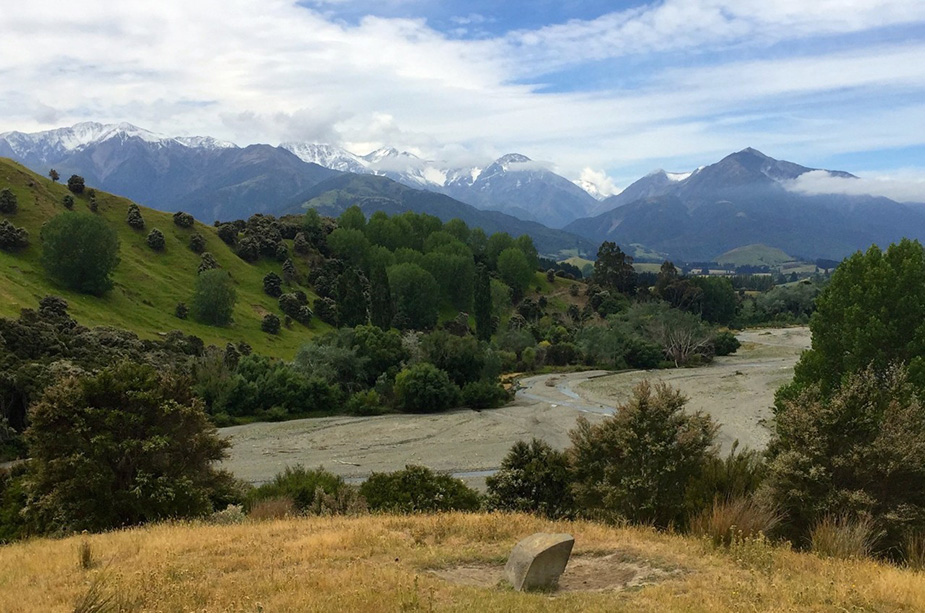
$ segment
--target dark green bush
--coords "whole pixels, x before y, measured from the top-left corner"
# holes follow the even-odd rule
[[[313,315],[311,310],[300,297],[297,293],[284,293],[279,296],[278,304],[282,312],[303,324],[308,325]]]
[[[462,389],[462,404],[467,407],[474,409],[485,409],[496,408],[502,406],[510,399],[510,395],[500,384],[490,381],[474,381],[466,384]]]
[[[128,208],[126,220],[129,226],[137,230],[145,229],[145,222],[141,214],[140,208],[135,203],[131,203]]]
[[[65,212],[45,223],[41,231],[43,247],[42,264],[48,274],[57,282],[73,290],[100,296],[113,286],[110,276],[118,261],[119,242],[116,232],[100,217],[89,214]]]
[[[437,473],[425,467],[409,465],[403,470],[390,473],[373,473],[360,487],[360,493],[365,498],[370,510],[394,513],[420,513],[455,511],[477,511],[480,505],[480,499],[478,493],[450,475]]]
[[[715,353],[716,356],[724,356],[732,354],[742,345],[731,331],[723,331],[716,334],[713,341]]]
[[[261,323],[261,330],[270,334],[279,334],[281,323],[279,317],[271,313],[267,313],[264,317]]]
[[[567,454],[557,451],[544,441],[535,438],[529,443],[521,441],[514,444],[503,460],[499,471],[486,479],[488,490],[486,505],[493,510],[535,513],[554,519],[570,518],[574,515],[575,505],[571,490],[571,475]]]
[[[75,194],[81,194],[84,190],[85,186],[85,182],[84,178],[75,174],[70,177],[67,182],[67,186],[70,191]]]
[[[401,410],[414,413],[440,412],[457,405],[459,401],[459,390],[452,382],[446,372],[441,370],[429,363],[420,363],[398,373],[396,377],[394,390],[397,407]]]
[[[23,228],[18,227],[14,225],[7,220],[2,220],[0,223],[0,249],[11,252],[20,250],[28,246],[29,242],[28,237],[28,232]]]
[[[226,223],[218,226],[217,231],[219,238],[228,245],[233,247],[236,244],[238,231],[234,224]]]
[[[709,455],[705,460],[701,474],[689,483],[686,496],[689,518],[711,507],[716,500],[725,501],[748,498],[758,491],[767,474],[767,466],[762,453],[749,449],[739,451],[737,440],[727,456]]]
[[[263,290],[268,296],[279,298],[282,293],[282,280],[275,272],[268,272],[263,279]]]
[[[73,209],[75,202],[73,195],[67,194],[62,198],[62,203],[65,208],[69,210]]]
[[[18,208],[17,196],[8,188],[3,188],[0,192],[0,213],[10,215],[16,213]]]
[[[147,235],[146,241],[147,245],[152,249],[156,251],[163,251],[166,245],[165,237],[159,229],[155,228]]]
[[[213,255],[209,252],[202,252],[200,259],[200,263],[198,267],[198,272],[200,275],[205,271],[219,268],[219,264]]]
[[[175,312],[175,316],[180,319],[186,319],[189,314],[189,309],[184,302],[180,302],[176,305]]]
[[[580,356],[578,349],[573,343],[560,343],[551,345],[547,347],[545,360],[547,364],[562,366],[578,363]]]
[[[197,254],[201,254],[205,250],[206,244],[204,237],[200,233],[195,233],[190,236],[189,242],[189,246],[190,250]]]
[[[177,211],[173,216],[173,220],[175,224],[179,227],[184,228],[189,228],[193,226],[195,221],[193,215],[181,211]]]
[[[340,477],[321,468],[309,471],[299,464],[294,467],[286,467],[283,472],[277,474],[271,482],[260,486],[248,492],[246,500],[247,507],[251,508],[255,503],[266,500],[282,498],[289,498],[300,512],[310,513],[318,507],[324,496],[337,496],[345,490],[353,489]]]

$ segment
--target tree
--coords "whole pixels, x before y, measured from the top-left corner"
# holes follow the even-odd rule
[[[459,400],[459,390],[451,381],[446,372],[429,363],[421,362],[399,372],[396,377],[394,390],[397,407],[404,411],[414,413],[427,413],[444,411],[456,405]]]
[[[369,304],[368,283],[365,277],[353,267],[349,267],[338,277],[337,288],[337,299],[340,324],[349,327],[366,324],[369,319]]]
[[[407,465],[404,470],[388,473],[373,473],[360,487],[360,494],[366,499],[370,510],[392,513],[430,513],[454,511],[478,511],[480,501],[478,493],[469,487],[462,481],[447,474],[436,473],[430,469],[422,466]]]
[[[67,182],[67,186],[70,191],[75,194],[79,194],[83,193],[85,187],[85,183],[84,178],[75,174],[70,177]]]
[[[16,195],[8,188],[3,188],[0,192],[0,213],[9,215],[17,213],[18,203]]]
[[[212,464],[222,459],[228,444],[210,423],[201,402],[192,395],[190,381],[174,375],[158,373],[155,368],[126,361],[84,378],[69,378],[47,389],[41,400],[32,407],[27,437],[32,458],[29,463],[27,516],[46,530],[103,530],[164,519],[201,516],[212,510],[212,501],[231,482],[227,474],[217,472]]]
[[[910,382],[919,390],[925,392],[925,250],[919,242],[905,239],[891,246],[884,252],[874,245],[865,253],[858,252],[842,262],[816,300],[816,311],[811,320],[812,348],[803,354],[795,369],[794,381],[788,394],[818,383],[824,395],[832,392],[848,374],[861,371],[871,365],[877,372],[884,372],[891,364],[900,362],[908,365]]]
[[[388,269],[388,279],[395,308],[395,322],[396,327],[408,329],[430,329],[437,323],[439,308],[439,287],[431,274],[416,264],[406,263],[393,266]]]
[[[140,230],[144,229],[145,223],[140,210],[137,204],[131,203],[128,208],[126,220],[129,226],[136,230]]]
[[[704,320],[716,324],[728,325],[735,316],[737,304],[736,293],[730,280],[724,277],[698,277],[691,281],[702,293],[699,308],[699,313]]]
[[[385,266],[381,265],[374,265],[372,270],[370,282],[370,322],[374,325],[383,330],[387,330],[391,327],[391,323],[394,315],[392,307],[392,299],[387,272]]]
[[[521,295],[529,285],[533,278],[534,274],[534,269],[530,265],[528,258],[519,248],[512,247],[504,250],[500,253],[497,259],[497,268],[500,279],[513,289],[516,295]]]
[[[23,228],[18,227],[6,220],[0,221],[0,250],[11,252],[21,250],[28,246],[29,242],[28,237],[28,232]]]
[[[603,287],[615,289],[620,292],[626,294],[634,292],[636,287],[636,273],[633,267],[633,258],[624,253],[614,242],[606,241],[600,245],[594,265],[593,280]]]
[[[309,252],[311,247],[310,243],[308,241],[304,232],[298,232],[293,240],[293,248],[296,253],[303,255]]]
[[[237,241],[238,231],[234,224],[226,223],[218,226],[217,233],[220,239],[228,245],[234,247]]]
[[[271,313],[267,313],[264,317],[261,323],[261,330],[270,334],[278,334],[279,332],[281,323],[279,317]]]
[[[50,179],[54,182],[56,182],[60,179],[60,175],[56,169],[52,168],[49,172],[48,175]]]
[[[545,441],[534,438],[530,443],[519,441],[514,444],[502,461],[500,470],[486,479],[488,491],[487,506],[494,510],[536,513],[552,519],[566,519],[574,515],[574,499],[571,492],[571,472],[567,454],[554,449]]]
[[[178,211],[174,213],[173,218],[174,223],[179,227],[184,228],[189,228],[193,226],[195,222],[195,218],[190,214],[182,211]]]
[[[263,279],[263,292],[270,296],[277,298],[282,294],[282,279],[274,272],[268,272]]]
[[[101,295],[112,287],[111,273],[118,263],[119,242],[116,232],[102,219],[91,214],[65,212],[53,218],[44,225],[41,231],[43,247],[41,260],[46,273],[61,285],[80,292]]]
[[[913,385],[906,368],[896,365],[881,369],[872,367],[850,374],[833,393],[827,394],[821,384],[810,385],[791,398],[778,403],[774,422],[774,434],[769,449],[768,489],[772,499],[784,513],[788,534],[799,542],[806,538],[812,526],[826,516],[846,515],[854,519],[872,519],[881,535],[879,545],[884,551],[901,546],[905,537],[925,530],[925,404],[920,390]]]
[[[476,333],[479,340],[484,341],[489,341],[493,332],[492,319],[492,301],[490,279],[487,268],[483,264],[479,264],[477,268],[477,274],[474,292],[474,312],[476,328]]]
[[[166,243],[164,235],[159,229],[155,228],[147,235],[146,241],[147,245],[152,249],[156,251],[162,251],[165,249]]]
[[[370,247],[370,242],[360,229],[342,227],[335,230],[327,237],[327,243],[335,256],[361,269],[366,269]]]
[[[69,210],[73,209],[75,202],[73,195],[67,194],[62,198],[62,203],[65,208]]]
[[[647,380],[634,387],[631,400],[617,409],[614,415],[593,426],[585,417],[579,417],[577,428],[569,433],[572,444],[568,451],[573,468],[575,497],[579,508],[606,515],[614,514],[635,522],[648,523],[664,528],[683,519],[685,496],[688,484],[701,473],[706,459],[711,453],[717,427],[709,417],[699,412],[688,414],[683,411],[686,399],[680,392],[663,383],[651,386]]]
[[[189,242],[189,246],[190,250],[197,254],[201,254],[205,249],[206,245],[204,237],[199,233],[195,233],[190,236]]]
[[[278,302],[281,312],[304,325],[308,325],[313,315],[312,311],[307,305],[307,301],[300,299],[299,293],[285,293],[280,295]]]
[[[200,258],[200,262],[197,271],[200,276],[205,270],[219,269],[219,264],[213,255],[209,252],[202,252]]]
[[[202,323],[217,326],[228,326],[232,321],[232,314],[236,300],[236,291],[230,275],[226,271],[219,269],[211,269],[201,272],[197,277],[193,296],[191,302],[191,311],[194,318]]]
[[[339,228],[356,230],[361,231],[366,227],[366,217],[358,205],[352,205],[343,212],[337,220]]]

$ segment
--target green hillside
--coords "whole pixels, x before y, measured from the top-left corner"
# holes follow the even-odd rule
[[[0,158],[0,188],[9,187],[18,198],[18,213],[0,217],[28,230],[30,246],[17,254],[0,251],[0,316],[15,317],[22,308],[35,308],[40,298],[50,293],[68,300],[71,315],[81,324],[89,326],[111,326],[132,330],[144,338],[155,338],[161,333],[177,330],[200,337],[208,344],[224,345],[228,342],[248,342],[258,353],[289,357],[313,334],[329,327],[314,319],[308,327],[295,323],[275,336],[262,332],[260,326],[263,316],[270,311],[281,316],[276,300],[262,292],[262,278],[269,271],[281,272],[281,263],[262,259],[253,265],[241,260],[218,237],[214,228],[197,221],[193,228],[180,228],[173,223],[172,214],[141,207],[146,229],[135,231],[125,221],[130,200],[97,191],[98,213],[117,231],[120,241],[120,262],[113,275],[115,287],[102,298],[80,294],[55,285],[45,274],[40,264],[41,244],[39,236],[42,224],[65,210],[61,200],[68,192],[66,186],[37,175],[9,159]],[[174,317],[177,302],[190,302],[201,256],[188,249],[189,237],[197,231],[206,239],[206,250],[213,254],[221,267],[230,273],[236,285],[237,297],[233,324],[226,328],[213,327]],[[166,239],[166,249],[159,253],[146,246],[146,236],[153,227],[162,230]],[[88,195],[75,196],[75,211],[89,212]],[[297,268],[303,275],[307,270],[307,263],[293,254]],[[303,288],[311,301],[315,297],[308,288]]]
[[[780,249],[760,244],[752,244],[733,249],[717,257],[716,261],[721,264],[727,264],[735,266],[759,266],[763,265],[773,267],[795,259]]]

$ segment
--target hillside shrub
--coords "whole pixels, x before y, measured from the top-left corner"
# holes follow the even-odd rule
[[[287,247],[285,243],[281,242],[277,244],[275,251],[274,257],[277,261],[281,262],[285,262],[289,257],[289,252]]]
[[[18,201],[16,195],[8,188],[3,188],[0,192],[0,213],[11,215],[16,213],[18,209]]]
[[[770,460],[767,482],[770,495],[786,515],[785,534],[798,543],[805,543],[812,527],[828,516],[869,517],[874,523],[884,550],[900,548],[905,535],[925,529],[925,420],[925,406],[905,367],[896,365],[880,373],[872,366],[846,378],[837,391],[830,396],[823,393],[821,385],[814,385],[778,403],[774,423],[775,431],[768,451]]]
[[[198,274],[202,274],[204,272],[208,270],[218,269],[219,265],[217,261],[213,255],[209,252],[203,252],[200,257],[200,262],[198,268]]]
[[[139,207],[135,204],[131,203],[128,208],[126,219],[127,224],[135,230],[141,230],[145,228],[145,223]]]
[[[267,313],[263,318],[261,324],[261,330],[270,334],[279,334],[281,323],[279,317],[271,313]]]
[[[577,427],[569,433],[572,445],[568,450],[574,473],[574,491],[578,508],[603,518],[621,518],[662,528],[683,521],[685,498],[689,483],[702,473],[705,460],[711,453],[717,427],[709,417],[699,412],[689,414],[683,411],[687,399],[678,391],[660,382],[653,387],[647,380],[633,388],[632,398],[618,408],[614,415],[593,425],[584,417],[579,417]]]
[[[47,274],[60,284],[76,291],[97,295],[102,295],[113,286],[110,276],[118,261],[119,242],[116,232],[103,220],[91,214],[67,212],[56,216],[44,224],[41,231],[43,247],[41,261]]]
[[[184,302],[178,302],[175,308],[175,316],[180,319],[186,319],[189,314],[189,309]]]
[[[304,325],[308,325],[313,315],[311,310],[300,297],[297,293],[284,293],[279,296],[278,302],[281,312]]]
[[[505,388],[493,381],[484,380],[482,381],[474,381],[466,384],[462,389],[461,396],[463,405],[472,409],[487,409],[496,408],[504,405],[511,398]]]
[[[361,510],[363,506],[354,493],[351,497],[348,491],[356,492],[354,488],[346,484],[342,478],[321,468],[309,470],[300,465],[292,467],[288,466],[271,481],[250,491],[247,496],[247,509],[254,510],[256,504],[264,501],[290,499],[298,512],[320,514],[326,511],[335,511],[329,507],[331,500],[340,500],[344,502],[352,502],[352,509],[347,505],[339,511],[344,512]]]
[[[736,352],[741,345],[740,341],[736,337],[731,331],[723,331],[716,334],[713,339],[713,344],[716,357],[730,355]]]
[[[237,296],[231,277],[226,271],[219,269],[204,270],[197,278],[191,303],[191,313],[196,320],[202,323],[215,326],[226,326],[231,324],[233,311]]]
[[[426,513],[456,511],[477,511],[480,505],[479,494],[461,481],[447,474],[436,473],[430,469],[422,466],[407,465],[404,470],[389,473],[373,473],[360,487],[360,493],[365,499],[371,511],[394,513]]]
[[[709,538],[714,545],[728,547],[738,540],[747,539],[769,534],[780,522],[781,516],[775,508],[762,503],[754,496],[734,498],[716,498],[711,506],[703,510],[691,519],[689,533]]]
[[[263,279],[263,291],[268,295],[275,298],[279,298],[282,293],[282,279],[274,272],[268,272]]]
[[[73,195],[67,194],[62,198],[62,203],[65,208],[69,210],[73,210],[75,202]]]
[[[502,461],[500,470],[486,479],[487,490],[486,505],[491,510],[534,513],[553,519],[571,518],[575,512],[575,505],[571,490],[571,474],[567,454],[554,449],[545,441],[535,438],[529,444],[521,440],[514,444]]]
[[[260,257],[260,244],[255,238],[245,235],[237,244],[235,251],[239,258],[247,262],[256,262]]]
[[[195,233],[190,236],[189,243],[189,249],[195,253],[200,254],[204,252],[206,245],[205,239],[200,233]]]
[[[195,218],[191,214],[181,211],[176,211],[173,216],[173,221],[176,226],[183,228],[189,228],[193,226],[195,222]]]
[[[735,441],[729,453],[724,457],[715,454],[707,455],[701,473],[688,484],[686,503],[689,515],[693,516],[710,508],[717,499],[721,501],[747,499],[758,492],[767,475],[768,469],[762,453],[748,449],[740,451],[738,447],[738,441]]]
[[[0,223],[0,249],[10,252],[17,251],[25,248],[29,245],[28,232],[23,228],[17,227],[7,220],[2,220]]]
[[[328,297],[322,297],[314,300],[314,313],[323,322],[336,327],[339,323],[339,315],[336,301]]]
[[[217,233],[220,239],[228,245],[232,247],[236,246],[238,231],[234,224],[226,223],[218,226]]]
[[[457,405],[460,398],[459,390],[452,382],[446,372],[429,363],[423,362],[414,365],[398,373],[396,377],[394,390],[396,405],[400,410],[413,413],[441,412]]]
[[[84,178],[80,176],[75,174],[70,177],[67,182],[67,187],[71,192],[75,194],[79,194],[83,193],[85,186],[85,182]]]
[[[164,250],[166,245],[164,234],[159,229],[155,228],[147,235],[146,241],[147,245],[152,249],[159,252]]]
[[[159,373],[153,366],[123,362],[86,377],[66,379],[48,388],[30,412],[31,424],[26,434],[30,450],[27,517],[43,531],[64,530],[102,530],[162,519],[201,516],[212,511],[212,501],[229,490],[230,476],[216,471],[212,464],[223,458],[228,444],[209,422],[201,403],[192,396],[190,382],[183,377]],[[74,435],[83,431],[93,436]]]
[[[311,246],[303,232],[298,232],[295,236],[293,240],[293,247],[294,251],[298,254],[304,255],[310,251]]]

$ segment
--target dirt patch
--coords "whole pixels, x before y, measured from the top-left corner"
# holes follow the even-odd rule
[[[680,569],[666,569],[653,565],[650,561],[636,557],[625,552],[616,551],[605,555],[585,554],[573,555],[560,579],[556,593],[617,591],[649,585],[678,576],[687,572]],[[431,573],[450,583],[474,587],[505,589],[511,589],[505,578],[503,565],[483,563],[470,563],[431,571]]]

